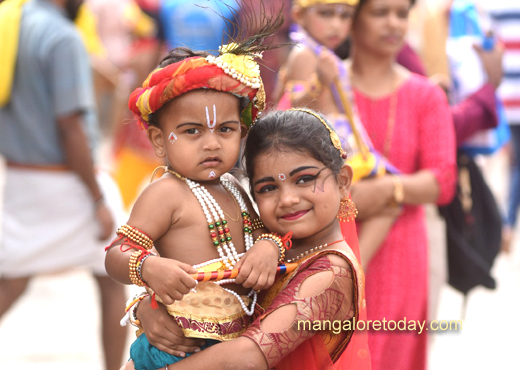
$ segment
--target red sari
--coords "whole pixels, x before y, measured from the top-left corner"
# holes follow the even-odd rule
[[[319,252],[304,260],[293,273],[277,281],[262,300],[263,311],[243,335],[256,342],[264,354],[270,368],[281,370],[315,370],[334,369],[371,370],[370,357],[365,332],[343,331],[335,335],[332,331],[309,332],[288,330],[282,333],[263,333],[260,328],[260,320],[277,308],[294,301],[305,301],[306,306],[313,309],[303,310],[298,309],[297,320],[340,320],[344,322],[355,317],[355,322],[366,319],[364,292],[364,277],[361,266],[358,261],[359,252],[354,222],[342,224],[348,245],[356,252],[356,256],[350,253],[331,250]],[[335,278],[329,288],[317,296],[303,299],[295,298],[298,287],[305,278],[315,273],[333,268]],[[349,263],[350,270],[332,266],[327,256],[330,252],[339,255]],[[353,281],[353,295],[341,294],[348,291],[345,284],[346,279]]]

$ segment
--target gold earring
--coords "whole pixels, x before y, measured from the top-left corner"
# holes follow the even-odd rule
[[[352,201],[348,196],[343,198],[340,202],[340,206],[336,218],[337,218],[342,222],[348,222],[355,219],[358,215],[358,211],[353,201]]]

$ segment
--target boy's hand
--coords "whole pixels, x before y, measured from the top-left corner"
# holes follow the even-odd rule
[[[176,323],[168,313],[164,305],[160,304],[158,309],[151,309],[151,297],[146,297],[138,306],[136,314],[138,318],[150,344],[163,351],[175,356],[185,357],[186,353],[191,353],[200,351],[200,347],[204,344],[204,340],[198,339],[186,338],[181,330]]]
[[[189,274],[197,273],[197,270],[190,265],[172,259],[153,256],[147,259],[143,264],[141,272],[143,280],[149,285],[160,298],[165,305],[169,305],[182,299],[184,295],[196,286],[196,281]]]
[[[336,62],[337,58],[333,53],[327,50],[323,50],[318,57],[318,64],[317,71],[318,77],[321,83],[325,87],[329,87],[335,80],[339,78],[339,70]]]
[[[255,290],[262,290],[271,287],[275,279],[279,256],[279,250],[275,243],[269,240],[260,240],[253,245],[250,249],[235,266],[235,268],[240,268],[240,272],[236,278],[236,283],[241,285],[246,288],[252,288]]]

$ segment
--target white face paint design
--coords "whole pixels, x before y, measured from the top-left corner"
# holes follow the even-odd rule
[[[170,142],[172,145],[175,141],[176,143],[177,137],[174,132],[171,132],[168,137],[169,142]]]
[[[278,176],[281,181],[284,182],[285,182],[286,178],[286,175],[282,173],[281,172]]]
[[[212,179],[216,177],[216,173],[213,171],[212,170],[209,174],[209,178]]]
[[[210,130],[210,133],[213,133],[214,129],[216,125],[216,107],[217,106],[213,105],[213,121],[210,120],[208,108],[206,105],[205,110],[207,121],[207,125]]]

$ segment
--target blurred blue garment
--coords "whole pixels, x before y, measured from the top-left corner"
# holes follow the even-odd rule
[[[205,50],[209,51],[213,54],[217,54],[219,46],[227,42],[227,25],[222,17],[233,20],[233,14],[226,4],[237,8],[236,2],[232,1],[206,0],[161,0],[160,16],[168,47],[172,48],[184,46],[194,50]]]

